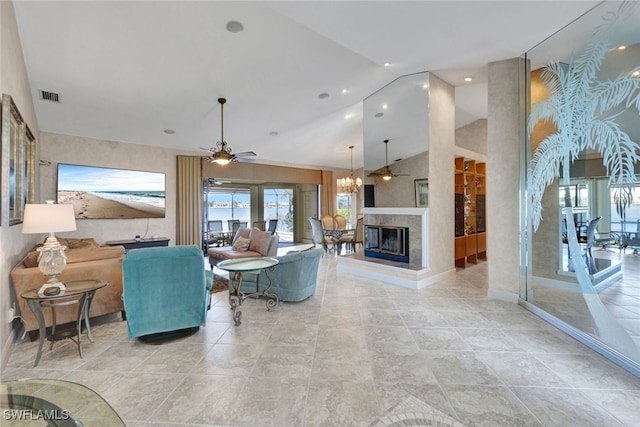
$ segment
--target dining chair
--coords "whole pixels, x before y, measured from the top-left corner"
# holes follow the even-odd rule
[[[322,245],[326,253],[337,248],[338,241],[333,236],[329,236],[325,234],[324,229],[322,225],[322,221],[316,218],[310,217],[309,220],[312,230],[312,235],[313,243],[316,244]]]
[[[245,221],[241,222],[242,221],[238,221],[231,223],[232,229],[231,231],[233,237],[236,233],[240,228],[247,228],[247,223],[249,222]]]
[[[320,219],[322,226],[324,230],[336,230],[337,228],[336,222],[334,217],[329,215],[323,215]]]
[[[347,223],[346,218],[342,215],[337,215],[333,218],[335,219],[336,228],[340,230],[345,230],[347,227]]]
[[[364,232],[363,219],[361,216],[357,221],[355,230],[351,233],[343,233],[340,239],[342,243],[346,243],[347,249],[351,252],[355,252],[357,244],[363,245],[363,238]]]
[[[267,230],[273,234],[277,234],[276,232],[278,223],[278,219],[270,219],[269,222]]]
[[[203,242],[204,240],[204,251],[206,252],[209,246],[214,245],[220,245],[220,235],[222,232],[222,220],[207,220],[207,229],[204,235]]]
[[[252,224],[252,228],[256,228],[262,231],[265,231],[265,221],[253,221]]]

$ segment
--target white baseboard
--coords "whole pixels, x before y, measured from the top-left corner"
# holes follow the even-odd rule
[[[455,274],[455,269],[436,274],[429,274],[429,269],[421,269],[415,270],[404,268],[399,268],[379,263],[359,260],[347,257],[338,257],[337,270],[341,272],[367,278],[381,281],[387,283],[411,289],[419,289],[436,283],[451,277]]]

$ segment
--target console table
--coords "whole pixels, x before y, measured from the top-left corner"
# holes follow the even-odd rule
[[[137,240],[135,239],[123,240],[107,241],[105,245],[114,246],[123,246],[125,249],[125,253],[129,250],[139,248],[153,247],[168,246],[170,239],[165,237],[158,237],[156,238],[145,238]]]

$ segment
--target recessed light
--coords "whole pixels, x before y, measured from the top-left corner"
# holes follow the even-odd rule
[[[376,113],[374,116],[374,117],[379,118],[385,115],[384,114],[383,112],[378,112],[380,113]]]
[[[423,89],[428,89],[429,86],[428,83],[426,83],[422,85]]]
[[[386,67],[390,67],[391,65],[391,63],[389,62],[385,62],[384,65]]]
[[[640,77],[640,70],[637,70],[635,71],[630,75],[633,77]]]
[[[272,131],[268,134],[273,137],[273,136],[277,136],[280,134],[276,131]]]
[[[388,109],[388,105],[387,104],[383,104],[382,107],[384,109]]]
[[[345,94],[349,91],[348,90],[347,88],[343,88],[341,92],[343,93],[341,94]]]
[[[232,33],[237,33],[242,32],[244,28],[242,24],[240,22],[236,21],[230,21],[226,23],[226,30]]]
[[[471,77],[467,77],[463,79],[465,80],[463,81],[468,82],[470,82],[474,79]]]
[[[325,99],[329,97],[330,95],[327,93],[320,93],[318,96],[319,99]]]
[[[171,129],[166,129],[163,131],[165,134],[172,135],[176,133],[175,130]]]
[[[346,118],[347,120],[351,118],[352,116],[352,114],[351,113],[347,113],[345,116],[345,120]]]
[[[622,50],[626,49],[626,46],[625,45],[621,45],[617,47],[617,50]]]

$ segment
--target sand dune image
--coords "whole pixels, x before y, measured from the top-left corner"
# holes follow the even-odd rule
[[[58,203],[69,203],[73,205],[76,218],[112,219],[117,218],[164,218],[164,211],[163,207],[158,207],[143,203],[131,202],[121,202],[103,198],[91,193],[82,191],[62,191],[58,193]]]

